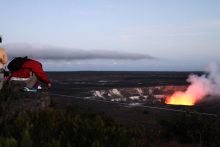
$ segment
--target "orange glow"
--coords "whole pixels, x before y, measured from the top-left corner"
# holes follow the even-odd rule
[[[166,99],[165,103],[167,104],[180,105],[194,105],[196,101],[197,100],[190,95],[182,92],[177,92],[171,96],[167,98]]]

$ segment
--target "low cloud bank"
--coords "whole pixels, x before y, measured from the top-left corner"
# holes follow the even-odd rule
[[[5,44],[3,47],[6,51],[9,59],[20,56],[22,57],[24,56],[28,56],[29,58],[38,59],[49,59],[56,60],[54,59],[63,60],[69,60],[88,59],[113,59],[130,60],[151,59],[156,59],[156,58],[146,54],[138,53],[132,53],[123,51],[103,50],[83,50],[71,48],[54,47],[40,44],[35,44],[16,43],[12,44]]]

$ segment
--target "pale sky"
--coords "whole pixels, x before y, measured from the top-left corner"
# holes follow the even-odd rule
[[[114,71],[122,70],[139,71],[190,71],[201,70],[208,62],[213,61],[220,65],[220,0],[104,0],[22,0],[0,0],[0,34],[3,38],[3,42],[0,46],[5,49],[10,60],[16,56],[26,56],[41,61],[45,70],[65,71],[93,70]]]

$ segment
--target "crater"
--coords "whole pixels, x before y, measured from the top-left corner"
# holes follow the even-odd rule
[[[165,99],[172,94],[177,91],[186,91],[186,90],[188,86],[153,86],[151,87],[146,87],[126,88],[116,88],[101,90],[95,90],[91,91],[92,93],[92,97],[93,99],[110,101],[115,102],[120,102],[132,104],[147,104],[158,103],[165,104]]]

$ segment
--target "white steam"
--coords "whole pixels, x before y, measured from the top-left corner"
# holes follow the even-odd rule
[[[187,80],[187,82],[191,83],[190,85],[185,92],[179,91],[175,92],[172,96],[167,98],[166,101],[167,104],[189,105],[193,105],[199,102],[204,101],[210,101],[215,100],[220,98],[220,74],[218,71],[217,65],[213,62],[209,64],[208,65],[205,69],[206,74],[204,74],[200,76],[194,74],[190,74]]]
[[[210,98],[205,100],[212,100],[212,98],[220,97],[220,74],[218,71],[217,63],[211,62],[205,67],[205,72],[208,73],[200,76],[192,74],[191,73],[186,81],[192,84],[190,85],[185,93],[187,95],[195,99],[195,102],[199,102],[197,101],[204,99],[207,95]]]

